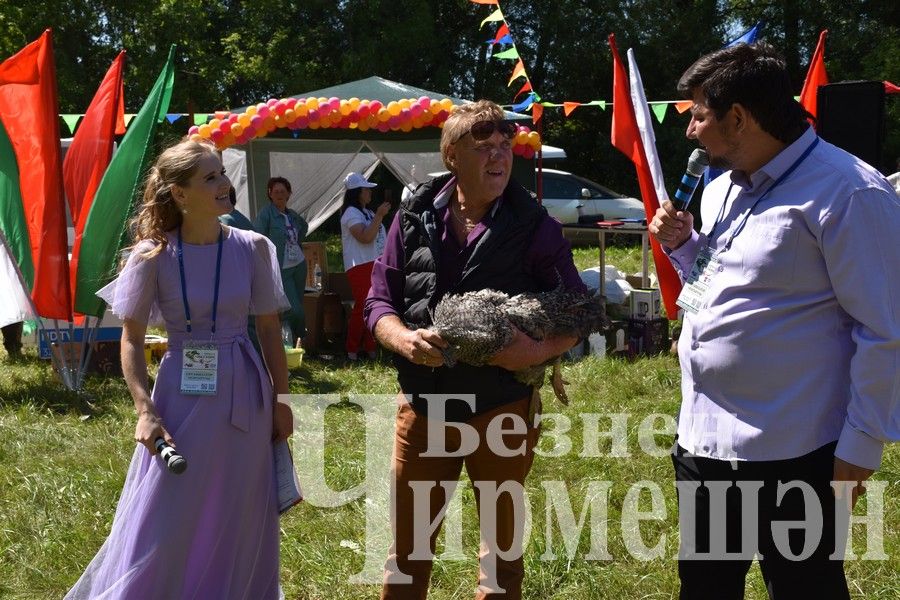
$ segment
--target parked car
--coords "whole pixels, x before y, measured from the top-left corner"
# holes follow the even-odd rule
[[[639,199],[622,195],[586,178],[564,171],[552,169],[543,169],[543,181],[542,185],[543,203],[549,213],[563,224],[578,223],[581,216],[582,222],[600,220],[600,216],[606,220],[631,219],[646,219],[643,202]]]

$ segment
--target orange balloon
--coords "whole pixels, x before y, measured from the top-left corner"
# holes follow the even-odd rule
[[[211,129],[208,124],[204,124],[199,127],[198,132],[201,137],[205,139],[209,139],[211,134]]]
[[[396,116],[400,114],[401,110],[399,103],[395,101],[390,101],[387,106],[387,110],[390,116]]]
[[[235,137],[239,137],[243,132],[245,128],[239,123],[235,123],[237,124],[232,125],[231,132]]]
[[[440,101],[440,105],[443,110],[451,111],[454,105],[453,104],[452,100],[448,99],[449,98],[445,98]]]

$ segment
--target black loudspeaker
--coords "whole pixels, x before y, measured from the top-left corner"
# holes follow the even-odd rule
[[[817,93],[817,132],[822,138],[856,156],[876,168],[883,167],[883,145],[885,133],[885,95],[883,81],[853,81],[829,84],[819,87]]]

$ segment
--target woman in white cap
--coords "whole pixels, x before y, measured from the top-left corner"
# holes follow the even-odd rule
[[[389,202],[383,202],[373,211],[366,207],[372,200],[372,190],[377,184],[367,181],[360,173],[351,172],[344,178],[345,191],[342,209],[341,228],[344,268],[347,274],[354,300],[354,306],[350,317],[346,342],[346,348],[349,360],[357,360],[360,350],[365,351],[371,359],[376,357],[376,342],[364,324],[363,309],[370,286],[371,273],[375,260],[382,252],[386,235],[382,222],[390,207]]]

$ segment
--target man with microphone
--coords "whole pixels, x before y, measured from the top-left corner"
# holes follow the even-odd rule
[[[706,187],[701,203],[702,230],[695,233],[691,214],[668,203],[658,210],[648,229],[667,250],[685,285],[678,302],[685,312],[679,348],[682,376],[682,402],[673,457],[679,500],[681,543],[679,566],[682,599],[743,599],[745,576],[757,551],[770,598],[850,598],[842,561],[847,526],[835,526],[835,512],[844,524],[867,479],[879,468],[884,444],[900,439],[900,276],[900,260],[895,237],[900,228],[900,202],[880,172],[818,137],[794,97],[783,59],[765,44],[730,47],[699,58],[681,77],[677,89],[693,102],[687,136],[707,149],[710,165],[729,170]]]

